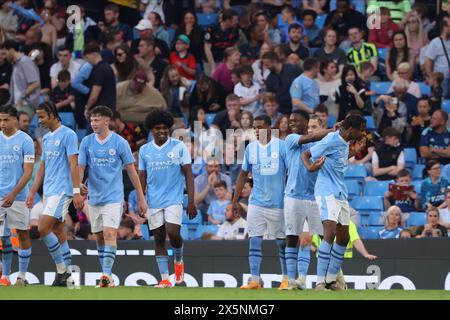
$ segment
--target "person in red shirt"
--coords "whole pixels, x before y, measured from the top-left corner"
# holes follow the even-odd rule
[[[188,52],[190,45],[190,40],[188,36],[184,35],[179,35],[176,41],[175,47],[175,51],[172,51],[170,55],[170,65],[176,65],[181,76],[187,79],[191,80],[195,80],[196,68],[196,61],[194,56]]]
[[[368,42],[375,44],[377,48],[391,48],[393,45],[392,37],[395,32],[399,30],[399,26],[391,20],[390,11],[387,7],[380,7],[380,28],[374,28],[369,30],[369,37]]]

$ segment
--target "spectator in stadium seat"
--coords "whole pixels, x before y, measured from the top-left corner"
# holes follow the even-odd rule
[[[204,36],[205,32],[203,30],[198,24],[197,17],[194,11],[189,10],[184,13],[183,21],[180,26],[176,31],[176,37],[183,34],[189,37],[191,44],[189,48],[189,52],[194,55],[196,62],[200,65],[202,65],[204,57]]]
[[[290,5],[285,5],[281,11],[281,16],[284,23],[281,27],[280,25],[280,31],[282,32],[282,36],[283,42],[287,42],[289,38],[289,27],[293,24],[300,24],[301,22],[297,19],[297,15],[295,9],[295,8]]]
[[[394,180],[400,170],[404,169],[405,165],[405,161],[403,149],[400,143],[400,133],[392,127],[389,127],[383,130],[383,142],[378,146],[375,149],[372,156],[372,162],[373,176],[378,180]]]
[[[380,7],[380,28],[371,28],[369,31],[369,36],[368,41],[374,44],[378,48],[391,48],[393,44],[393,36],[395,32],[399,30],[399,26],[394,22],[392,21],[390,11],[387,7]]]
[[[114,53],[115,61],[111,66],[116,77],[117,83],[123,82],[124,81],[131,80],[134,74],[139,67],[137,60],[133,56],[129,47],[127,44],[121,44],[114,49]]]
[[[411,80],[412,74],[412,70],[411,65],[407,62],[403,62],[398,65],[397,69],[396,74],[394,77],[395,79],[399,78],[405,80],[409,84],[407,89],[407,93],[412,95],[413,96],[418,99],[421,95],[421,91],[419,85],[415,82]],[[394,89],[393,88],[394,84],[396,83],[394,79],[394,83],[391,86],[388,91],[388,93],[392,93]],[[414,108],[412,108],[414,111],[410,111],[413,113],[415,112]]]
[[[363,164],[366,166],[367,172],[372,172],[371,164],[373,153],[375,149],[373,136],[371,132],[366,131],[364,138],[359,141],[351,142],[349,146],[349,151],[350,149],[351,154],[355,154],[355,156],[349,159],[349,163],[354,164]]]
[[[228,204],[225,211],[225,221],[219,228],[216,234],[211,237],[211,240],[244,240],[247,236],[247,230],[248,228],[246,220],[237,213],[232,210],[232,204]]]
[[[104,43],[108,34],[115,34],[120,36],[124,42],[131,42],[132,38],[132,32],[128,25],[119,22],[119,7],[115,4],[111,3],[105,6],[104,13],[104,23],[99,25],[99,27],[102,31],[100,35],[100,41]]]
[[[220,163],[216,160],[208,160],[206,167],[206,173],[200,175],[196,177],[194,181],[195,187],[195,203],[198,209],[202,212],[204,220],[207,220],[206,215],[208,208],[212,201],[217,200],[217,198],[214,192],[214,186],[216,182],[221,181],[225,181],[227,185],[227,189],[228,193],[227,195],[228,199],[231,199],[232,185],[231,178],[228,176],[220,172]]]
[[[292,100],[292,110],[301,110],[305,111],[309,113],[313,113],[314,108],[320,103],[320,89],[318,84],[316,80],[315,80],[319,72],[319,62],[314,58],[307,58],[304,63],[304,72],[298,77],[294,80],[292,84],[290,89],[290,93]]]
[[[258,58],[252,65],[252,67],[254,71],[254,80],[256,84],[257,82],[264,91],[266,88],[266,81],[270,73],[270,70],[263,65],[262,60],[262,56],[273,49],[271,45],[265,42],[261,45],[260,54]]]
[[[159,39],[165,42],[170,49],[171,45],[169,37],[169,34],[166,27],[163,22],[161,17],[159,13],[155,12],[151,12],[148,17],[152,24],[154,37]]]
[[[131,123],[124,122],[121,117],[121,114],[117,111],[113,111],[113,118],[111,122],[111,126],[113,127],[113,130],[128,142],[132,151],[135,152],[139,150],[139,148],[147,142],[144,130],[138,125],[135,125]]]
[[[445,208],[443,208],[439,209],[440,215],[440,221],[439,223],[444,226],[448,229],[450,229],[450,189],[447,189],[445,193]]]
[[[401,63],[408,62],[411,66],[415,66],[414,58],[414,54],[408,45],[406,34],[401,30],[395,32],[392,37],[393,41],[393,45],[391,49],[387,53],[385,66],[386,68],[386,74],[389,80],[392,81],[395,79],[396,73],[398,67]],[[412,73],[409,75],[412,76]],[[412,70],[408,70],[411,72]]]
[[[385,227],[381,230],[378,233],[380,239],[394,239],[399,238],[400,232],[403,230],[402,213],[401,209],[397,206],[390,206],[386,212],[385,217]]]
[[[223,54],[226,48],[234,46],[239,40],[239,34],[237,29],[233,28],[233,17],[234,15],[233,10],[223,10],[219,16],[219,23],[217,27],[209,27],[204,37],[204,50],[206,59],[209,64],[211,71],[212,75],[217,67],[217,63],[221,63],[224,57]]]
[[[450,186],[450,182],[446,178],[442,177],[441,172],[441,164],[436,160],[429,160],[426,164],[426,170],[428,177],[422,182],[421,187],[420,199],[422,204],[423,208],[428,209],[426,208],[435,207],[442,208],[446,206],[445,199],[445,192]]]
[[[282,43],[282,35],[280,30],[272,25],[270,13],[266,10],[258,10],[252,17],[251,23],[259,25],[263,29],[265,36],[265,42],[271,43],[273,45],[278,45]]]
[[[411,11],[411,1],[409,0],[369,0],[368,3],[368,7],[385,7],[389,9],[391,13],[392,19],[395,23],[399,23],[402,19],[404,15],[405,15]]]
[[[260,55],[261,46],[264,42],[264,35],[263,30],[260,26],[255,24],[250,26],[248,31],[249,35],[249,39],[248,43],[243,44],[239,46],[239,50],[242,56],[243,63],[252,63],[258,59]]]
[[[190,110],[195,110],[200,107],[204,109],[206,113],[216,113],[223,110],[225,107],[225,96],[224,89],[213,79],[205,74],[201,74],[198,79],[194,87],[191,91],[189,104]]]
[[[86,105],[85,114],[86,118],[95,106],[102,105],[106,106],[113,110],[116,110],[116,82],[113,70],[109,64],[103,60],[100,54],[100,48],[95,44],[87,45],[83,53],[84,56],[87,62],[91,64],[93,67],[90,77],[91,90]]]
[[[227,206],[231,201],[227,198],[228,193],[226,181],[217,181],[214,185],[214,193],[217,199],[213,200],[210,204],[207,212],[208,216],[208,223],[215,225],[220,225],[226,220],[225,213]]]
[[[267,91],[275,94],[277,98],[279,106],[279,111],[284,114],[290,114],[292,111],[292,101],[290,93],[291,83],[302,74],[302,69],[297,66],[282,63],[281,61],[275,52],[269,52],[262,56],[262,61],[265,68],[269,69],[270,73],[266,81],[266,89]]]
[[[130,122],[134,124],[142,125],[144,123],[145,117],[153,108],[167,109],[167,104],[160,92],[156,89],[148,84],[149,80],[146,72],[142,70],[137,70],[132,80],[122,82],[117,85],[117,111],[120,112],[122,120],[126,122]]]
[[[327,108],[327,112],[333,115],[337,120],[338,112],[338,104],[336,103],[335,94],[341,84],[341,79],[338,72],[339,72],[337,64],[334,60],[326,60],[320,63],[320,72],[318,76],[317,82],[319,86],[320,90],[319,91],[321,104]]]
[[[220,111],[215,117],[211,127],[212,127],[221,131],[223,139],[226,140],[226,129],[237,129],[241,127],[239,121],[241,113],[241,106],[240,99],[236,94],[231,94],[227,96],[225,103],[226,105],[226,110]]]
[[[446,227],[440,224],[440,211],[436,208],[431,208],[426,211],[427,223],[423,226],[421,226],[416,229],[415,238],[427,238],[431,237],[433,238],[448,237],[448,232]]]
[[[285,140],[288,135],[292,133],[290,129],[289,122],[289,117],[286,115],[283,115],[279,116],[273,128],[278,130],[279,134],[278,138],[281,140]]]
[[[409,193],[406,199],[399,200],[394,198],[392,193],[389,190],[384,193],[384,205],[386,209],[392,206],[397,206],[401,209],[403,213],[408,213],[421,210],[419,195],[415,190]],[[407,169],[403,169],[398,172],[395,182],[397,185],[406,186],[412,186],[412,177],[410,171],[406,170]]]
[[[18,114],[18,124],[19,130],[20,130],[26,133],[29,133],[31,121],[31,119],[27,112],[19,111]]]
[[[142,240],[142,238],[136,235],[135,232],[135,228],[136,226],[134,222],[131,218],[127,217],[121,220],[117,233],[117,239],[120,240]]]
[[[12,40],[15,38],[17,29],[18,29],[18,17],[10,7],[9,5],[11,2],[7,0],[3,0],[1,1],[0,2],[0,27],[3,31],[5,34],[6,40]]]
[[[268,93],[270,94],[265,95],[263,99],[263,110],[262,114],[264,114],[270,117],[272,122],[272,126],[275,126],[277,119],[283,114],[278,111],[279,107],[276,97],[274,94]]]
[[[418,115],[412,118],[411,125],[412,133],[408,145],[416,148],[418,153],[420,152],[419,149],[421,136],[423,131],[430,126],[431,114],[430,115],[431,108],[430,101],[427,96],[422,96],[424,97],[419,98],[417,106]]]
[[[161,82],[160,90],[163,96],[166,101],[168,107],[168,111],[172,113],[173,117],[179,121],[183,121],[184,114],[188,115],[188,91],[190,87],[191,82],[180,75],[177,65],[168,65],[165,70]]]
[[[160,89],[160,84],[163,73],[168,64],[156,54],[155,48],[155,44],[154,40],[148,40],[144,39],[139,42],[139,53],[136,58],[140,65],[147,73],[148,78],[150,82],[156,89]]]
[[[131,46],[131,50],[132,54],[138,54],[139,50],[140,40],[152,40],[154,43],[154,47],[155,55],[168,62],[169,58],[170,50],[166,43],[158,38],[154,37],[152,28],[153,27],[149,19],[141,19],[139,24],[134,27],[139,33],[139,38],[132,41]]]
[[[398,98],[400,106],[398,111],[403,115],[403,111],[400,111],[404,108],[401,105],[403,104],[406,109],[406,115],[408,123],[411,121],[412,117],[417,115],[417,98],[413,95],[408,92],[410,82],[402,78],[398,77],[392,83],[393,92],[388,95]]]
[[[346,64],[347,58],[345,52],[337,46],[337,32],[333,29],[326,29],[324,36],[324,42],[323,46],[314,53],[314,58],[318,59],[322,63],[328,60],[332,60],[336,62],[340,69]]]
[[[336,103],[339,105],[338,116],[337,120],[340,121],[344,120],[348,112],[354,110],[362,110],[365,105],[366,96],[366,92],[359,78],[356,68],[352,65],[346,65],[343,70],[341,76],[341,84],[335,94]]]
[[[362,62],[367,61],[371,62],[376,71],[378,67],[378,54],[377,49],[374,44],[369,43],[364,41],[362,31],[359,27],[352,26],[348,30],[348,35],[351,42],[351,46],[347,53],[347,62],[355,66],[358,71],[360,70],[360,66]]]
[[[197,62],[194,56],[189,53],[189,48],[191,44],[189,37],[186,35],[180,35],[176,38],[175,45],[175,50],[171,52],[169,63],[176,65],[181,76],[189,80],[195,80],[195,76],[197,67]],[[198,62],[201,63],[201,61]]]
[[[299,57],[300,57],[302,61],[309,57],[309,49],[305,46],[303,45],[302,41],[304,30],[303,31],[303,26],[299,24],[293,24],[289,26],[289,40],[284,46],[290,50],[286,51],[288,52],[288,56],[292,53],[297,53]]]
[[[323,40],[321,34],[321,30],[315,23],[317,17],[317,13],[312,10],[304,10],[302,15],[303,17],[303,21],[305,29],[304,31],[305,35],[304,39],[306,47],[315,48],[321,47]]]
[[[420,141],[420,148],[419,148],[421,157],[428,159],[437,159],[443,165],[450,163],[450,130],[447,126],[448,118],[448,113],[443,110],[436,110],[432,115],[430,121],[430,126],[423,131]]]
[[[73,90],[71,86],[71,76],[69,70],[62,70],[58,73],[57,80],[58,82],[56,87],[51,90],[50,96],[50,100],[56,105],[58,112],[73,113],[75,109],[75,98]]]
[[[0,45],[0,89],[9,89],[13,68],[12,64],[8,61],[7,57],[7,53],[5,47],[2,45]]]
[[[328,15],[325,21],[324,25],[326,29],[331,28],[337,31],[339,43],[347,38],[349,29],[353,26],[357,26],[361,30],[367,30],[367,26],[366,19],[363,14],[351,8],[350,0],[336,0],[336,10],[331,11]]]
[[[380,95],[376,100],[373,105],[374,109],[373,110],[374,116],[377,126],[377,130],[378,134],[382,135],[384,130],[389,127],[395,128],[399,133],[401,138],[405,138],[407,133],[407,113],[405,105],[397,98],[384,95]],[[380,102],[383,102],[384,108],[380,108]]]
[[[415,11],[411,11],[409,15],[406,25],[404,29],[407,36],[409,49],[410,48],[414,55],[414,62],[415,64],[419,63],[420,53],[422,47],[428,44],[427,34],[424,30],[422,20]]]
[[[67,70],[70,72],[71,80],[75,79],[75,78],[79,71],[81,66],[80,64],[72,59],[72,53],[68,47],[61,47],[58,51],[58,62],[53,64],[50,69],[51,85],[52,89],[56,87],[57,83],[57,76],[61,70]]]
[[[225,49],[223,54],[224,58],[224,62],[218,65],[212,74],[212,78],[220,84],[225,91],[226,94],[232,93],[234,88],[234,84],[232,80],[231,74],[232,70],[239,66],[240,62],[241,54],[236,47],[231,47],[226,49]]]
[[[322,125],[324,128],[328,128],[329,111],[328,111],[327,107],[322,104],[319,104],[314,110],[314,115],[318,116],[321,119]]]

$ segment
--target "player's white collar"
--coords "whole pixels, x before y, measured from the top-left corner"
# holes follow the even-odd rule
[[[96,140],[99,144],[103,145],[109,141],[109,140],[112,136],[113,132],[111,130],[109,134],[104,140],[100,140],[97,134],[95,134],[95,138]]]
[[[258,140],[256,140],[257,143],[260,148],[266,148],[273,143],[276,138],[275,137],[271,137],[271,140],[266,144],[265,145],[261,144],[262,143]]]
[[[349,142],[348,142],[344,139],[343,138],[340,134],[340,131],[335,132],[337,133],[341,141],[346,144],[349,144]]]
[[[161,150],[170,142],[171,138],[169,137],[165,143],[163,145],[159,146],[156,144],[154,138],[152,141],[153,146],[159,150]]]
[[[48,132],[49,135],[53,135],[57,133],[63,126],[62,123],[56,130]]]
[[[9,140],[13,138],[19,134],[20,130],[17,130],[13,135],[9,136],[9,137],[5,135],[1,130],[0,133],[3,137],[5,140]]]

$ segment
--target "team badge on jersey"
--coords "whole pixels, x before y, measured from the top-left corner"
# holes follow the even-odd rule
[[[112,148],[113,149],[109,149],[109,155],[112,156],[116,155],[116,150]]]
[[[167,155],[168,158],[173,159],[175,156],[174,152],[168,152]]]
[[[18,152],[20,150],[20,146],[18,145],[14,145],[13,148],[14,151]]]
[[[277,159],[279,156],[280,155],[276,152],[273,152],[271,155],[271,156],[273,159]]]
[[[57,148],[60,144],[62,142],[59,140],[55,140],[54,144]]]

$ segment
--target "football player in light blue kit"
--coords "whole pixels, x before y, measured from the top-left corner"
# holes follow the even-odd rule
[[[41,238],[47,246],[50,254],[56,265],[57,272],[53,286],[65,286],[74,284],[71,275],[71,255],[64,229],[64,221],[70,204],[73,200],[75,208],[79,210],[83,208],[84,202],[81,194],[78,170],[78,138],[75,132],[62,124],[55,104],[45,101],[36,108],[39,125],[43,128],[51,130],[43,138],[43,148],[40,166],[26,201],[29,208],[33,207],[35,195],[43,180],[44,198],[44,210],[39,222],[38,228]]]
[[[15,285],[20,286],[26,286],[26,275],[31,255],[31,244],[28,230],[30,215],[30,211],[26,206],[25,202],[28,191],[27,184],[32,175],[35,156],[34,144],[32,139],[25,133],[17,129],[18,119],[18,112],[13,106],[8,105],[0,107],[0,222],[0,235],[2,243],[2,255],[4,264],[2,276],[0,280],[0,286],[11,286],[9,278],[11,271],[11,267],[13,256],[13,250],[10,237],[10,229],[16,229],[19,239],[20,247],[18,252],[19,256],[19,273]]]
[[[308,132],[308,127],[310,116],[306,111],[300,110],[295,110],[290,116],[289,123],[292,133],[285,140],[286,146],[288,177],[285,191],[284,206],[284,210],[286,229],[286,263],[289,281],[287,286],[280,288],[285,290],[306,289],[306,274],[310,259],[310,254],[308,240],[306,236],[302,238],[300,249],[298,247],[299,237],[305,231],[306,223],[308,226],[308,232],[319,235],[323,234],[319,211],[314,196],[314,186],[317,178],[317,174],[308,171],[300,159],[302,152],[310,148],[314,142],[323,138],[329,133],[333,131],[332,129],[321,129]],[[297,274],[297,269],[300,276],[297,283],[295,281]],[[303,266],[307,266],[305,271]]]
[[[156,259],[162,279],[156,287],[160,288],[169,288],[173,286],[169,278],[168,255],[165,246],[166,234],[168,235],[174,254],[175,283],[180,285],[184,280],[183,241],[180,232],[182,222],[184,185],[188,194],[188,203],[187,214],[191,220],[198,214],[194,202],[194,180],[191,165],[191,157],[190,153],[182,141],[169,137],[170,129],[174,123],[173,117],[168,111],[157,110],[148,114],[145,123],[147,129],[151,131],[154,140],[141,147],[139,154],[139,177],[144,190],[146,189],[147,199],[149,208],[147,214],[150,229],[155,237]]]
[[[96,236],[99,259],[103,274],[98,285],[103,288],[115,286],[112,277],[112,269],[116,255],[117,247],[117,232],[121,220],[124,197],[124,191],[122,169],[125,168],[137,193],[140,213],[146,214],[147,206],[136,169],[134,165],[135,160],[128,142],[117,134],[109,130],[109,125],[113,115],[112,110],[105,106],[98,106],[93,109],[90,116],[91,126],[94,133],[87,136],[81,142],[78,160],[80,181],[84,177],[85,169],[88,168],[87,186],[82,184],[82,195],[87,194],[91,227],[92,231]]]
[[[342,290],[336,282],[337,275],[341,267],[349,237],[350,208],[347,199],[347,189],[344,180],[344,172],[348,165],[349,151],[349,141],[354,140],[360,140],[365,134],[365,120],[362,115],[352,114],[346,117],[340,130],[329,134],[323,139],[308,150],[302,153],[302,160],[306,168],[312,172],[319,170],[314,192],[321,216],[324,232],[324,238],[318,250],[317,275],[316,290]],[[310,162],[311,157],[315,162]],[[336,242],[332,245],[335,238]]]
[[[284,190],[286,178],[286,155],[285,142],[271,135],[271,119],[266,114],[255,118],[253,125],[257,140],[250,143],[246,149],[241,171],[238,177],[232,202],[234,212],[239,212],[238,200],[250,172],[252,173],[254,184],[250,198],[247,215],[249,242],[249,262],[251,274],[248,284],[241,286],[241,289],[262,289],[262,284],[260,277],[260,266],[262,258],[262,246],[263,236],[267,235],[267,239],[276,239],[279,250],[279,255],[283,278],[282,283],[287,281],[287,275],[284,250],[285,242],[283,204]]]

